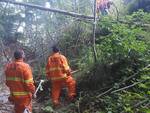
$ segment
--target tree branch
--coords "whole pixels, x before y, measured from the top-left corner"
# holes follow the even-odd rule
[[[150,67],[150,65],[147,65],[147,66],[143,68],[131,76],[130,76],[121,82],[120,84],[123,82],[124,83],[129,80],[133,78],[134,77],[139,74],[139,72],[143,71],[145,69]]]
[[[138,84],[146,81],[147,80],[142,80],[144,81],[140,81],[128,86],[115,90],[110,93],[115,93],[121,91],[132,87]]]
[[[95,97],[98,98],[112,91],[113,89],[113,87],[108,90],[102,93]]]
[[[145,99],[145,100],[138,102],[140,103],[135,104],[133,108],[136,108],[145,103],[149,101],[149,99]]]
[[[114,93],[132,87],[142,82],[145,82],[146,80],[143,81],[137,82],[129,86],[126,86],[126,87],[117,90],[118,90],[112,91],[115,88],[113,87],[102,93],[97,96],[96,96],[98,98],[106,94],[107,94],[111,92],[111,93]],[[150,65],[147,65],[146,67],[143,68],[139,71],[126,79],[119,83],[118,83],[119,86],[121,85],[132,78],[135,77],[136,75],[139,74],[139,72],[143,71],[145,68],[149,68],[150,67]],[[112,92],[111,91],[112,91]]]

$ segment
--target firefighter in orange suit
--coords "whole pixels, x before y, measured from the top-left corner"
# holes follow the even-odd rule
[[[6,85],[9,87],[10,91],[10,97],[8,99],[14,104],[15,108],[15,113],[23,113],[26,108],[31,112],[32,112],[32,106],[31,102],[32,96],[35,91],[35,88],[33,80],[32,73],[31,69],[29,65],[23,62],[23,60],[24,56],[25,56],[23,51],[22,50],[18,50],[14,52],[14,56],[15,60],[10,63],[6,65],[5,73],[6,77]]]
[[[59,100],[60,93],[62,88],[65,87],[69,88],[68,89],[68,98],[70,101],[74,99],[74,97],[76,94],[75,88],[76,84],[75,80],[72,78],[71,74],[71,70],[68,64],[66,57],[62,55],[59,51],[58,47],[54,46],[52,47],[53,53],[48,59],[47,66],[46,64],[46,69],[47,79],[51,81],[52,85],[52,90],[51,95],[54,107],[55,106],[60,105]]]

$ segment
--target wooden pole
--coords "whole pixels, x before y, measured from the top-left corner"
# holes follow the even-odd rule
[[[95,17],[91,16],[88,16],[80,14],[73,12],[68,12],[64,10],[62,10],[50,8],[43,7],[39,5],[29,4],[31,3],[26,3],[18,2],[10,0],[0,0],[0,2],[10,3],[11,4],[18,5],[22,6],[29,7],[41,10],[48,11],[56,13],[59,13],[64,15],[68,15],[74,17],[86,19],[92,19]]]
[[[94,15],[93,28],[93,47],[94,59],[95,63],[97,60],[97,55],[96,51],[95,38],[96,24],[96,7],[97,3],[96,5],[96,0],[94,0],[94,12],[93,17]]]

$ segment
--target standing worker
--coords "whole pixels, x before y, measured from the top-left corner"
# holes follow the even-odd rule
[[[33,81],[32,72],[30,66],[28,64],[24,63],[23,59],[25,56],[23,51],[22,50],[18,50],[14,52],[14,56],[15,60],[8,64],[7,65],[5,70],[6,80],[6,84],[9,88],[10,90],[10,94],[9,101],[13,103],[15,107],[15,113],[22,113],[26,110],[29,110],[29,112],[32,112],[32,102],[31,104],[32,95],[34,94],[35,90],[34,82]]]
[[[51,93],[52,101],[55,108],[56,106],[60,105],[59,100],[61,90],[63,87],[67,87],[68,89],[68,98],[71,102],[73,100],[76,94],[75,88],[76,84],[76,81],[72,78],[71,74],[71,70],[68,64],[66,57],[62,55],[59,51],[58,47],[54,46],[52,48],[53,53],[48,59],[47,66],[46,64],[46,69],[47,79],[51,81],[52,85],[52,89],[51,91],[52,95]]]
[[[100,11],[102,15],[108,15],[108,11],[107,10],[109,9],[111,4],[112,4],[110,0],[97,0],[97,12],[99,12]]]

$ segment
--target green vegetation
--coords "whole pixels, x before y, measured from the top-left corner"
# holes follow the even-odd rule
[[[141,10],[137,11],[139,12],[135,12],[131,15],[127,15],[123,17],[118,21],[113,20],[109,17],[105,17],[101,19],[98,23],[96,35],[96,46],[98,58],[98,62],[96,64],[93,62],[93,58],[92,49],[87,43],[78,42],[78,45],[80,45],[80,48],[76,48],[76,50],[80,49],[80,54],[77,54],[78,58],[76,58],[76,64],[82,69],[84,69],[83,74],[79,73],[79,75],[77,74],[78,85],[80,93],[83,93],[79,96],[79,100],[75,103],[74,107],[84,113],[91,113],[95,112],[104,113],[148,113],[150,109],[149,101],[150,95],[149,96],[150,78],[150,69],[149,65],[150,61],[150,55],[149,51],[150,47],[149,35],[150,28],[149,23],[150,25],[149,17],[150,19],[150,13],[145,13]],[[64,37],[65,43],[63,47],[71,48],[74,44],[76,37],[73,37],[73,32],[77,32],[71,28],[72,32],[66,32]],[[87,37],[84,41],[85,42],[88,40],[87,34],[90,36],[90,32],[85,34],[83,32],[79,35],[81,36],[84,34],[84,36]],[[68,54],[73,59],[74,51],[69,51]],[[103,92],[109,90],[110,87],[112,89],[104,95],[100,96]],[[71,65],[75,65],[74,61]],[[83,76],[80,78],[80,74]],[[82,27],[84,25],[82,22]],[[82,37],[79,39],[82,40]]]
[[[21,7],[4,3],[0,3],[0,41],[2,41],[3,45],[1,44],[0,53],[5,52],[6,55],[0,55],[1,64],[5,64],[5,56],[11,57],[14,49],[19,48],[24,49],[27,57],[26,61],[27,61],[32,65],[35,80],[45,79],[45,65],[48,57],[51,52],[51,46],[54,44],[58,44],[61,48],[61,52],[68,57],[72,70],[78,70],[80,71],[74,74],[77,81],[77,97],[75,102],[70,104],[65,105],[57,112],[64,113],[150,113],[150,13],[144,11],[148,11],[144,9],[143,10],[136,7],[136,10],[131,10],[133,6],[132,2],[127,9],[128,13],[119,13],[119,19],[117,20],[110,15],[102,17],[97,21],[96,32],[96,42],[97,62],[94,62],[92,43],[93,34],[92,30],[93,26],[92,22],[87,20],[78,19],[56,13],[46,12],[26,7]],[[55,0],[51,1],[29,0],[29,2],[44,6],[47,2],[53,8],[63,9],[67,11],[74,11],[74,12],[88,15],[92,15],[92,6],[90,5],[93,1],[81,0]],[[45,96],[42,95],[39,100],[42,100],[40,111],[46,113],[54,112],[50,101],[49,100],[49,91],[47,87],[43,88]],[[122,7],[119,8],[119,12],[124,12]],[[24,30],[20,32],[20,26]],[[28,1],[24,0],[22,1],[26,2]],[[117,4],[121,4],[121,1]]]

